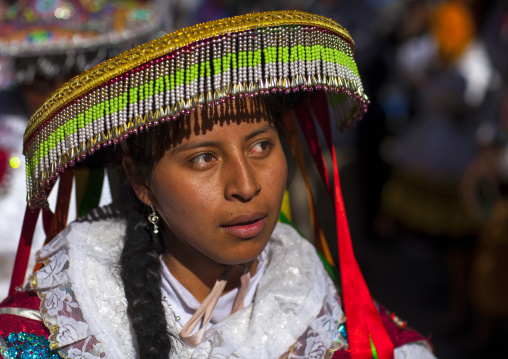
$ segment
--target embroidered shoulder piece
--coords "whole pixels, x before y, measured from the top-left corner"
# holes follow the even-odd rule
[[[406,322],[401,319],[381,306],[378,308],[382,320],[393,343],[395,348],[395,358],[402,359],[436,359],[432,352],[432,348],[429,341],[412,328],[408,327]],[[325,358],[340,359],[351,359],[350,351],[345,348],[339,348],[339,350],[335,351],[332,356],[325,356]],[[347,335],[344,329],[344,334],[347,339]]]
[[[17,291],[13,295],[6,298],[0,305],[0,355],[3,359],[20,358],[49,358],[54,359],[61,358],[57,352],[50,349],[48,338],[49,332],[42,322],[42,318],[39,311],[40,300],[34,292],[28,291]]]
[[[345,316],[342,314],[339,320],[332,320],[330,303],[325,303],[318,317],[319,323],[327,330],[323,333],[315,329],[315,325],[309,328],[298,338],[297,342],[290,347],[288,352],[278,359],[285,359],[326,358],[331,358],[333,354],[339,350],[348,352],[349,348],[345,324]],[[334,298],[338,307],[342,307],[341,300],[337,294]]]
[[[67,237],[72,230],[73,235],[86,234],[86,231],[76,231],[71,224],[51,242],[38,252],[36,260],[44,262],[45,266],[31,277],[29,285],[38,295],[41,300],[40,312],[45,325],[50,330],[49,341],[49,348],[53,350],[57,349],[65,357],[72,357],[83,356],[92,354],[92,358],[103,358],[104,354],[99,342],[92,333],[84,318],[72,286],[68,271],[70,264],[67,243]],[[86,226],[86,223],[80,223],[79,226]]]
[[[44,262],[45,266],[33,275],[29,284],[41,299],[40,311],[45,324],[50,330],[50,349],[57,349],[61,355],[67,358],[85,358],[90,359],[107,358],[130,358],[135,356],[134,340],[126,309],[127,305],[125,298],[118,262],[123,246],[125,234],[125,221],[120,209],[114,205],[97,209],[91,214],[72,223],[51,242],[38,252],[36,260]]]
[[[16,358],[29,359],[60,359],[61,357],[56,350],[51,350],[50,348],[48,339],[44,335],[38,336],[32,333],[30,334],[24,331],[18,333],[12,332],[6,337],[0,337],[0,353],[4,359],[12,359]]]

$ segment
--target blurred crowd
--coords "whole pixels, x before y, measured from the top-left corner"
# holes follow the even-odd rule
[[[257,11],[298,9],[331,17],[345,27],[353,37],[359,70],[371,102],[368,114],[351,132],[344,133],[337,143],[341,157],[342,185],[357,258],[373,296],[433,341],[436,355],[441,358],[506,358],[504,344],[508,338],[508,2],[501,0],[246,0],[157,0],[152,3],[160,8],[160,31],[165,32],[200,22]],[[61,76],[20,85],[2,78],[2,68],[7,60],[0,56],[0,82],[7,84],[0,93],[0,214],[15,213],[0,225],[0,276],[8,279],[25,206],[13,205],[13,193],[24,196],[24,175],[13,175],[20,168],[22,135],[27,119],[41,99],[34,98],[46,94],[65,79]],[[0,0],[0,22],[14,1]],[[3,286],[0,295],[6,295],[7,286]]]

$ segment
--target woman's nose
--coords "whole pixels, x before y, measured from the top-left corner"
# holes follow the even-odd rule
[[[261,186],[256,177],[256,171],[242,155],[227,165],[225,169],[227,173],[225,174],[226,182],[225,193],[226,199],[230,200],[235,199],[244,202],[250,201],[253,198],[260,192]]]

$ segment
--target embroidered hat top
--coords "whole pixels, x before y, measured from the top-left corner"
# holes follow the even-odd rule
[[[5,6],[5,13],[0,16],[0,87],[8,87],[14,83],[31,83],[37,72],[50,79],[70,69],[79,73],[108,58],[150,39],[159,27],[160,17],[153,2],[108,0],[20,0],[9,6]]]

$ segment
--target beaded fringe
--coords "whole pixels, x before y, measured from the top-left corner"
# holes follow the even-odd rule
[[[111,80],[64,107],[35,132],[27,142],[26,151],[26,167],[28,202],[31,207],[47,207],[45,187],[57,178],[58,173],[80,161],[96,150],[123,140],[130,134],[190,112],[198,106],[206,104],[211,105],[231,96],[251,96],[281,91],[289,92],[321,90],[337,93],[346,93],[338,99],[348,105],[351,116],[342,115],[340,126],[348,126],[364,112],[367,101],[349,43],[330,31],[318,27],[294,25],[259,28],[197,41],[143,65]]]

